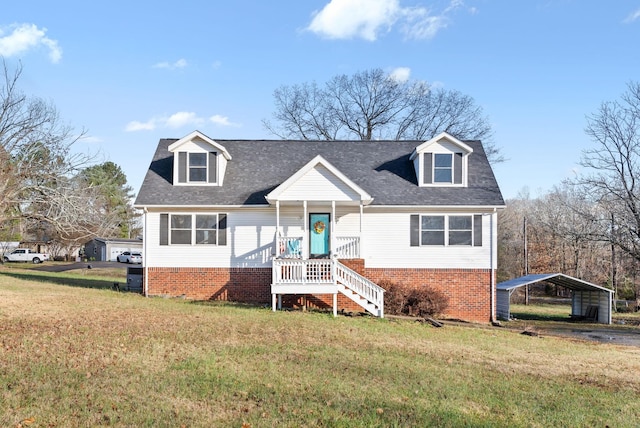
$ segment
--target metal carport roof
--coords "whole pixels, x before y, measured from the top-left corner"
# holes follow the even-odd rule
[[[548,273],[544,274],[532,274],[502,282],[496,285],[497,295],[497,312],[499,318],[510,319],[510,298],[511,294],[516,288],[538,282],[546,281],[556,285],[562,286],[572,290],[572,316],[585,316],[591,308],[597,307],[597,321],[601,323],[610,324],[611,320],[612,300],[613,290],[566,275],[559,273]]]
[[[546,273],[544,274],[532,274],[498,283],[496,287],[499,290],[511,290],[521,286],[543,281],[549,282],[555,285],[559,285],[574,290],[590,291],[595,289],[613,293],[613,290],[608,289],[570,276],[559,273]]]

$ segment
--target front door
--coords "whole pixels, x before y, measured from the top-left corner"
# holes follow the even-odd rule
[[[309,231],[310,237],[310,258],[328,258],[330,253],[330,215],[326,213],[314,213],[310,215],[310,227]]]

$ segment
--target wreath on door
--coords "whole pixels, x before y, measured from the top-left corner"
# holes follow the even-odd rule
[[[313,226],[314,228],[315,233],[320,234],[325,230],[325,223],[321,221],[316,221]]]

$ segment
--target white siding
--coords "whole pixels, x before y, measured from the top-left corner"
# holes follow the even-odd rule
[[[374,268],[468,268],[487,269],[496,267],[496,255],[495,243],[497,238],[496,213],[483,214],[483,247],[457,246],[432,246],[410,247],[410,214],[429,214],[434,212],[426,211],[396,210],[384,213],[379,207],[372,210],[365,208],[362,237],[360,233],[360,215],[358,207],[337,207],[335,218],[335,236],[361,236],[362,257],[366,259],[366,266]],[[148,212],[147,219],[145,266],[154,267],[269,267],[274,250],[274,239],[276,235],[276,209],[267,207],[260,209],[219,210],[227,214],[227,246],[191,245],[159,245],[159,212]],[[301,206],[281,208],[280,223],[283,236],[304,237],[304,212]],[[308,212],[331,212],[331,205],[320,206],[314,205]],[[461,214],[454,211],[446,211],[438,214]],[[464,214],[472,215],[480,213],[466,210]],[[494,250],[490,249],[493,242]],[[183,211],[189,214],[193,211]]]
[[[159,212],[151,212],[147,214],[147,247],[145,257],[145,265],[151,267],[269,267],[274,248],[273,244],[276,231],[275,222],[275,210],[253,210],[235,211],[231,210],[221,211],[227,213],[227,246],[201,245],[159,245]]]
[[[410,214],[433,214],[433,212],[406,212],[399,213],[367,212],[365,216],[363,236],[364,243],[363,248],[367,267],[382,268],[457,268],[488,269],[496,266],[496,254],[490,250],[491,242],[495,243],[497,237],[495,223],[496,215],[492,213],[487,215],[483,215],[483,243],[482,247],[462,246],[428,246],[410,247]],[[460,212],[441,212],[437,214],[460,214]],[[494,219],[493,234],[491,230],[491,219]],[[470,211],[463,214],[475,214]]]
[[[312,201],[345,201],[360,200],[360,195],[332,173],[325,167],[321,165],[317,165],[289,187],[279,197],[280,200],[297,201],[305,200]]]

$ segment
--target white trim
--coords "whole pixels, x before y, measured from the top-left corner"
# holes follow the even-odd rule
[[[271,204],[273,204],[275,200],[279,199],[280,195],[307,173],[318,165],[322,165],[330,172],[360,196],[360,200],[369,205],[373,200],[372,196],[355,183],[320,155],[319,154],[287,179],[264,197]]]
[[[439,142],[444,139],[453,144],[459,147],[465,151],[465,154],[469,154],[473,152],[472,148],[460,140],[456,138],[445,132],[443,132],[416,147],[410,156],[410,160],[414,160],[418,155],[426,150],[430,146]]]
[[[202,140],[220,151],[228,161],[229,160],[233,159],[224,146],[221,145],[214,140],[197,130],[180,139],[169,145],[168,150],[170,152],[174,152],[181,146],[197,138]]]

